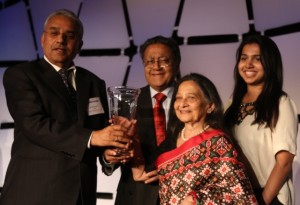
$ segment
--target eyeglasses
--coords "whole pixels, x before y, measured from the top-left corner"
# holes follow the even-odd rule
[[[52,38],[57,38],[58,36],[63,35],[63,37],[69,40],[72,40],[76,38],[76,33],[74,32],[70,32],[62,33],[58,30],[54,29],[51,29],[47,31],[43,31],[46,33]]]
[[[156,63],[159,63],[157,64],[161,67],[165,67],[169,66],[170,63],[170,59],[167,57],[161,57],[156,60],[154,59],[144,60],[144,66],[147,68],[153,68]]]

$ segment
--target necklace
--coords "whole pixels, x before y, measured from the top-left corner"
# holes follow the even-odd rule
[[[252,106],[256,103],[254,102],[249,102],[247,103],[241,103],[240,107],[243,107]]]
[[[235,123],[240,124],[248,115],[252,115],[255,111],[255,102],[251,102],[247,103],[241,103],[237,117],[237,122]]]
[[[187,138],[186,139],[184,135],[185,129],[185,128],[182,129],[181,134],[181,138],[185,141],[186,141],[191,138],[195,136],[199,135],[206,131],[210,126],[208,124],[206,127],[201,130],[191,137]]]

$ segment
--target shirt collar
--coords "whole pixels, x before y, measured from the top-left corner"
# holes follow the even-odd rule
[[[57,72],[61,69],[63,69],[53,64],[48,60],[46,56],[44,56],[44,58]],[[74,69],[72,70],[76,71],[76,67],[74,64],[67,69],[67,70]]]
[[[174,92],[174,87],[172,86],[170,87],[169,87],[162,91],[161,93],[165,94],[168,98],[172,98],[173,90]],[[151,96],[153,99],[154,97],[158,92],[155,90],[150,86],[150,90]]]

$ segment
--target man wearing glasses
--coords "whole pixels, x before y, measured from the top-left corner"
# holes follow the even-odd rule
[[[155,154],[158,147],[163,141],[165,136],[166,125],[168,121],[168,113],[170,108],[170,104],[173,92],[173,87],[175,80],[179,73],[179,67],[181,59],[180,51],[178,45],[172,38],[168,38],[161,36],[156,36],[145,41],[140,49],[140,53],[144,66],[145,77],[148,84],[144,87],[141,88],[141,92],[138,99],[136,119],[137,119],[137,126],[143,153],[145,160],[145,167],[147,171],[152,171],[154,168]],[[115,205],[159,205],[158,188],[158,181],[150,183],[135,182],[132,177],[130,162],[121,166],[122,172],[117,191]],[[107,163],[118,164],[118,158],[113,150],[106,150],[106,151],[102,159]],[[156,112],[157,104],[159,100],[155,98],[159,95],[163,96],[160,109],[163,110],[165,119],[161,120],[156,120]],[[112,173],[106,170],[106,174],[110,175]],[[157,179],[156,172],[152,177]],[[156,130],[161,128],[161,130]]]

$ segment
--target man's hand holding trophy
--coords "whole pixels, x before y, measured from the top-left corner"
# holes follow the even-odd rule
[[[140,89],[131,87],[123,86],[115,86],[107,88],[109,98],[110,112],[110,123],[117,125],[121,125],[127,128],[127,137],[133,140],[134,143],[140,143],[137,135],[136,126],[136,121],[135,117],[137,104],[137,100],[140,93]],[[118,148],[107,150],[108,154],[106,154],[106,158],[112,163],[120,162],[125,163],[133,157],[134,153],[134,146],[128,144],[127,148],[122,149]]]

